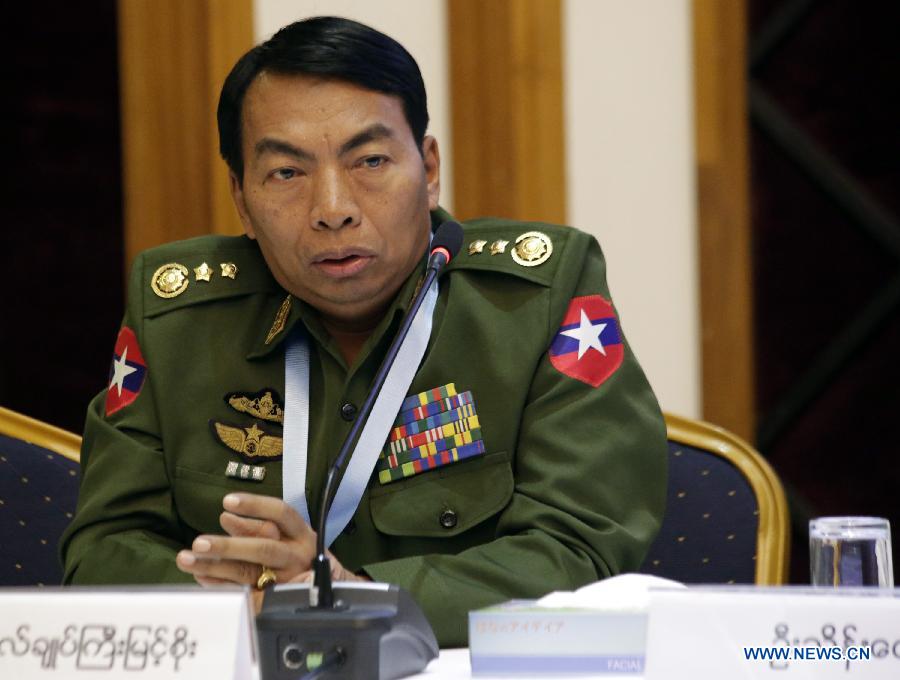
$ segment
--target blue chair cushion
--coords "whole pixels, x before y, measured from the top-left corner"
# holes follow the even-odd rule
[[[745,476],[726,459],[706,451],[669,441],[669,474],[667,508],[660,531],[639,572],[656,575],[686,583],[729,583],[754,584],[758,521],[758,504],[753,490]]]
[[[57,545],[62,532],[71,520],[77,501],[79,464],[60,455],[18,439],[0,435],[0,586],[37,585],[58,585],[62,579],[62,570],[57,553]]]

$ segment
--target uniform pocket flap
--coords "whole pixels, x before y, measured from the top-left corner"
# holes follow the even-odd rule
[[[382,533],[399,536],[449,537],[457,535],[473,527],[503,509],[510,501],[515,486],[507,452],[497,452],[462,463],[439,468],[403,481],[370,490],[370,509],[374,525]]]
[[[265,481],[261,483],[230,479],[178,466],[175,470],[174,489],[175,504],[179,515],[183,523],[200,533],[222,533],[219,517],[223,510],[222,501],[225,495],[231,492],[247,492],[281,497],[281,485],[274,482]]]

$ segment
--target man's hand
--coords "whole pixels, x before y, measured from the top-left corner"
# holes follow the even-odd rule
[[[316,534],[288,504],[279,499],[267,496],[243,493],[233,493],[225,496],[222,503],[225,510],[220,517],[220,523],[228,535],[200,535],[194,541],[190,550],[181,550],[176,557],[177,568],[192,575],[203,586],[231,583],[255,586],[264,565],[273,570],[280,584],[299,579],[310,570],[315,553]]]
[[[316,553],[316,534],[292,508],[281,500],[272,497],[245,493],[227,494],[223,500],[224,511],[220,517],[220,523],[228,536],[200,535],[195,539],[190,550],[181,550],[176,557],[176,564],[182,571],[192,574],[197,582],[204,586],[227,584],[249,585],[255,588],[264,565],[273,570],[279,583],[312,581],[311,565]],[[333,581],[370,581],[368,577],[356,575],[346,570],[337,559],[329,552]],[[260,612],[264,591],[253,591],[255,611]]]

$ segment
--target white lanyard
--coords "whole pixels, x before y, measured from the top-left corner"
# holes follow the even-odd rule
[[[351,519],[356,510],[381,451],[423,357],[431,334],[433,315],[438,295],[438,284],[435,278],[421,305],[399,350],[394,364],[387,377],[351,455],[327,519],[325,545],[330,546]],[[310,524],[306,495],[306,478],[309,432],[309,345],[301,324],[297,324],[286,341],[285,366],[285,398],[283,464],[283,498]]]

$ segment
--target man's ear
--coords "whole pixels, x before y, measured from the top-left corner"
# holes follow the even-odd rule
[[[433,210],[438,207],[440,192],[440,153],[437,140],[432,136],[424,136],[422,147],[422,153],[426,177],[428,197],[429,210]]]
[[[245,234],[251,239],[256,239],[255,231],[246,206],[241,182],[234,172],[230,172],[229,176],[231,195],[243,226]]]

